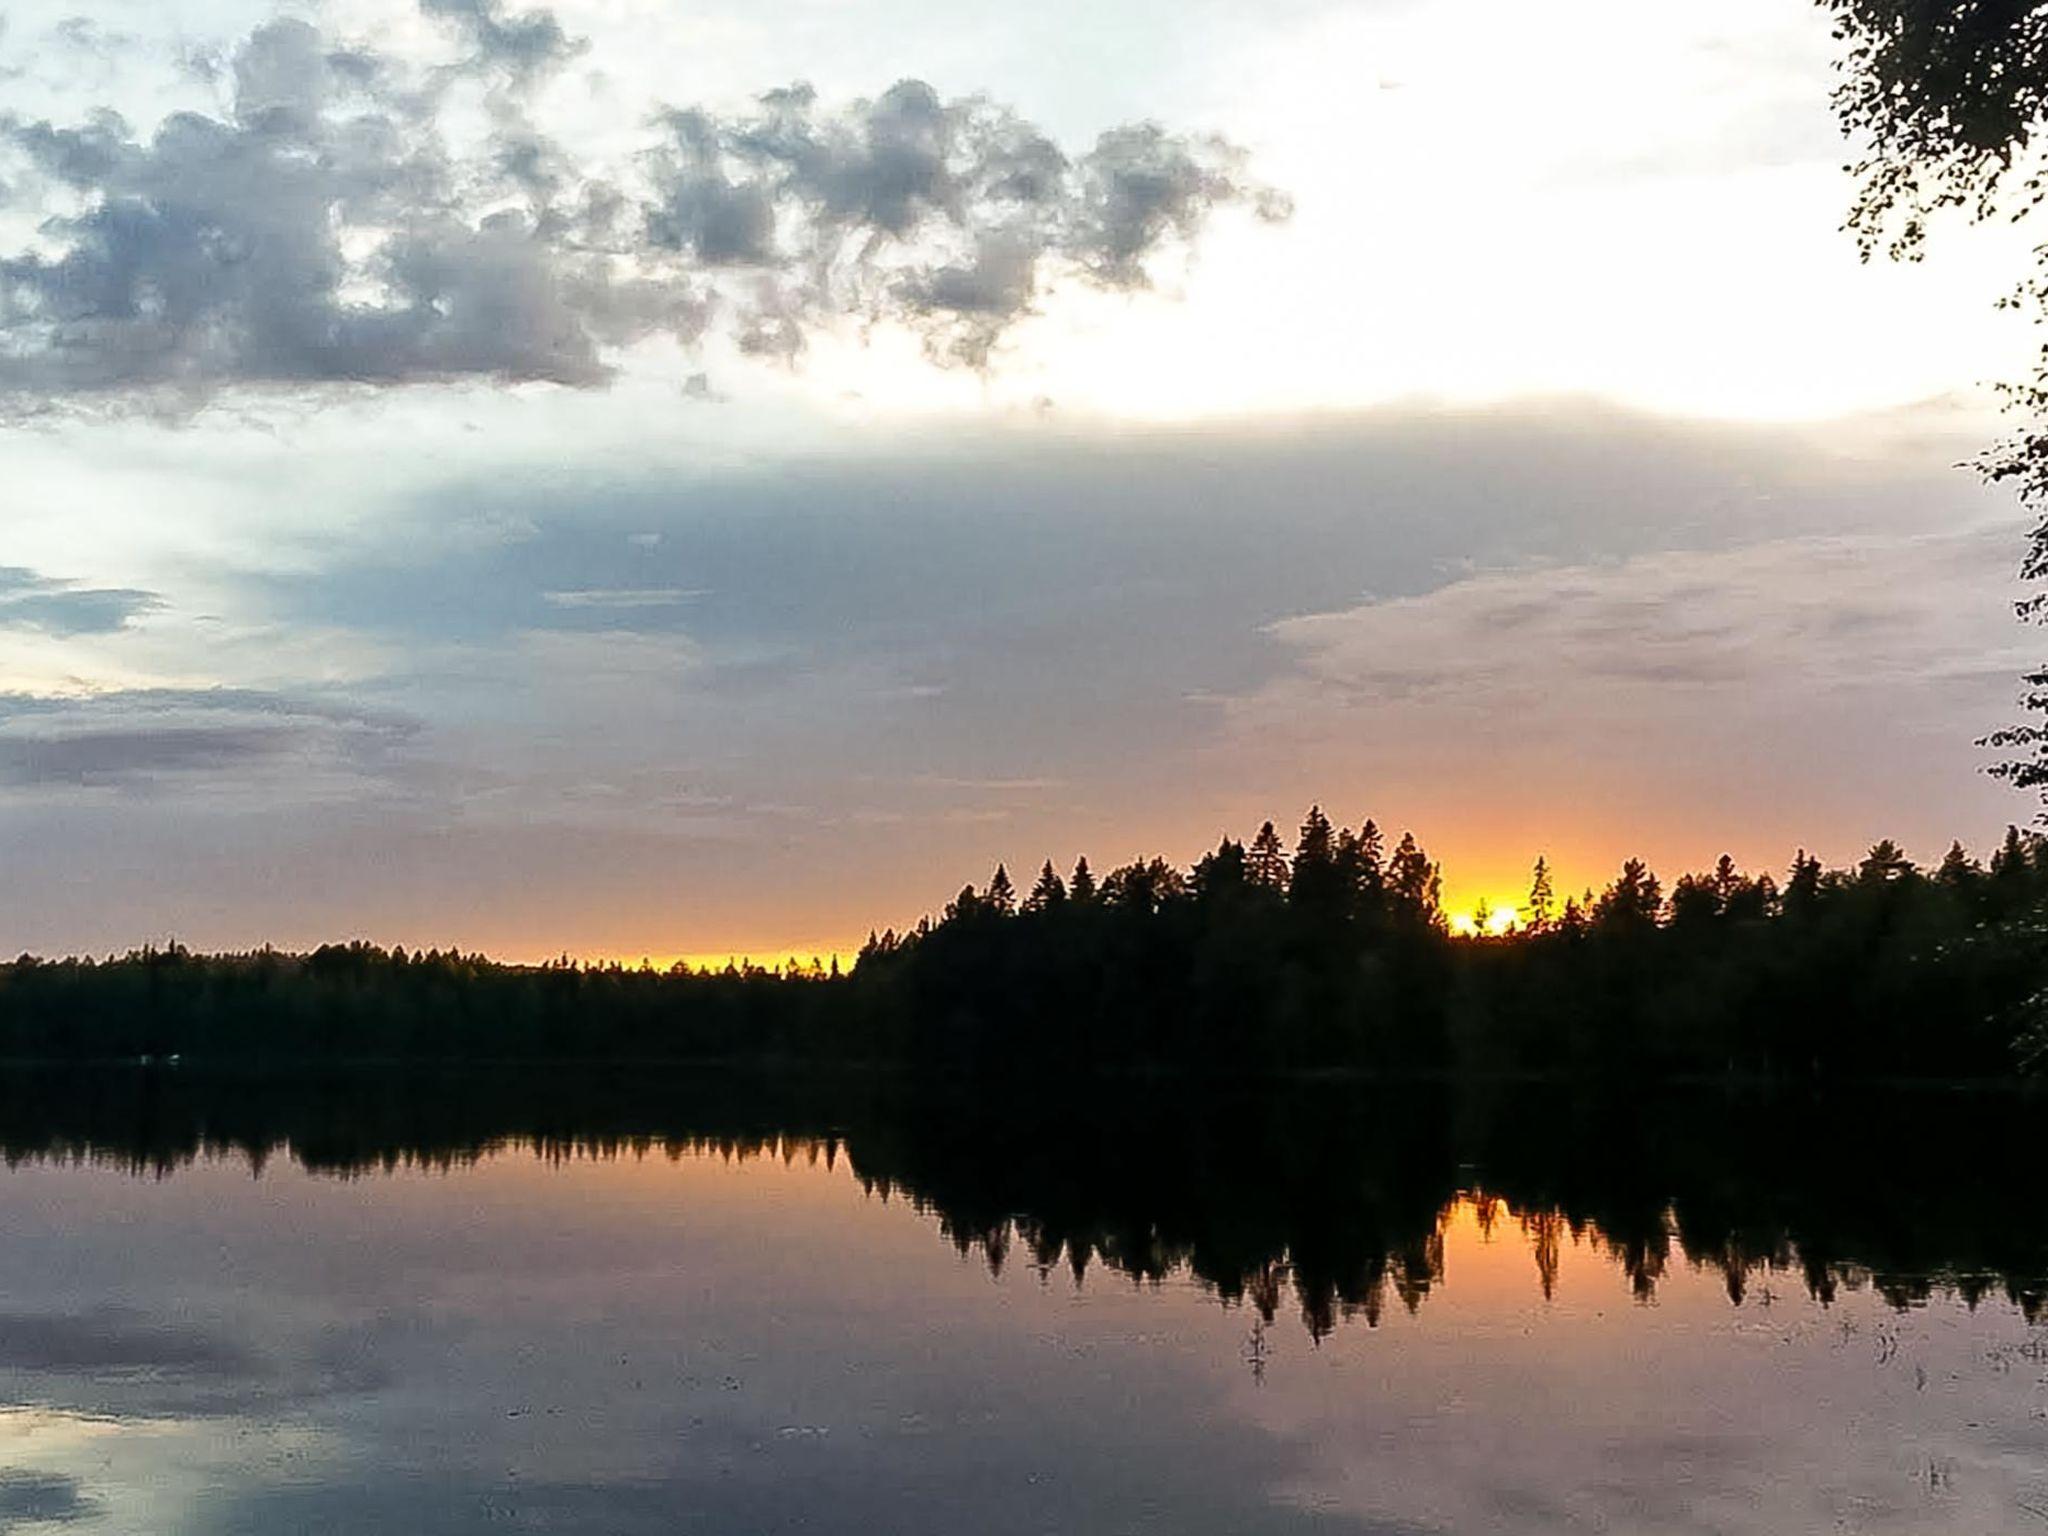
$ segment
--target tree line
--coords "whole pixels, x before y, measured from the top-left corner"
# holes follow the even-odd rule
[[[907,930],[871,934],[855,966],[676,968],[501,964],[463,953],[330,944],[307,954],[194,955],[176,944],[97,961],[20,959],[0,967],[0,1058],[185,1060],[723,1060],[1061,1074],[1164,1071],[1220,1076],[1338,1071],[1401,1075],[1849,1078],[2006,1077],[2048,1050],[2048,838],[2012,828],[1987,863],[1956,847],[1924,869],[1888,840],[1844,870],[1799,851],[1781,877],[1721,861],[1666,883],[1633,858],[1602,888],[1559,899],[1544,859],[1508,932],[1454,933],[1443,909],[1441,870],[1411,834],[1389,841],[1373,821],[1341,828],[1313,807],[1289,841],[1268,821],[1248,842],[1227,837],[1189,869],[1149,857],[1098,874],[1084,857],[1064,876],[1048,862],[1022,894],[1004,867]]]
[[[854,977],[863,1028],[909,1059],[965,1064],[1196,1065],[1220,1073],[1341,1068],[1399,1073],[1822,1077],[2005,1076],[2048,1041],[2038,1023],[2048,895],[2048,839],[2012,828],[1986,865],[1954,845],[1933,869],[1920,869],[1893,841],[1880,842],[1852,869],[1829,869],[1802,849],[1779,876],[1741,871],[1730,857],[1666,884],[1640,860],[1630,858],[1605,888],[1559,899],[1548,863],[1540,858],[1511,931],[1452,934],[1442,905],[1440,868],[1407,833],[1391,846],[1373,821],[1342,829],[1312,807],[1289,848],[1270,821],[1247,844],[1227,838],[1186,872],[1153,858],[1096,877],[1084,858],[1066,879],[1048,864],[1022,899],[1001,867],[984,887],[963,889],[937,922],[870,938]]]

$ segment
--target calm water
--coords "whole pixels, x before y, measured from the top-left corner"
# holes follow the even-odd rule
[[[1186,1102],[1141,1094],[1047,1107],[1019,1094],[921,1096],[591,1084],[122,1082],[0,1088],[0,1526],[7,1531],[279,1532],[1983,1532],[2048,1530],[2048,1354],[2036,1112],[2023,1105],[1599,1106],[1567,1099],[1477,1107],[1409,1093]]]

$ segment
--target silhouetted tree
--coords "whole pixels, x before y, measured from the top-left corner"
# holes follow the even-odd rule
[[[1858,866],[1858,877],[1864,884],[1882,884],[1912,876],[1916,868],[1896,843],[1889,839],[1883,839],[1872,847]]]
[[[1388,889],[1409,919],[1427,928],[1441,925],[1441,878],[1438,866],[1431,862],[1411,834],[1404,832],[1388,867]]]
[[[1134,862],[1114,870],[1103,882],[1102,898],[1107,905],[1149,914],[1182,895],[1185,883],[1178,871],[1161,859],[1156,858]]]
[[[1247,856],[1247,872],[1252,884],[1274,890],[1284,890],[1288,882],[1289,872],[1288,860],[1273,822],[1269,820],[1262,825],[1249,848]]]
[[[1097,883],[1085,856],[1078,858],[1069,883],[1069,896],[1076,905],[1088,906],[1096,900],[1098,893]]]
[[[1529,931],[1538,934],[1549,932],[1558,916],[1552,879],[1546,858],[1539,855],[1533,867],[1530,889],[1526,904]]]
[[[1789,871],[1783,897],[1786,914],[1793,917],[1810,916],[1818,905],[1821,888],[1823,868],[1818,858],[1810,856],[1802,849],[1797,852]]]
[[[1675,929],[1691,929],[1718,919],[1723,912],[1723,902],[1711,875],[1703,876],[1689,873],[1681,876],[1674,884],[1669,899],[1669,917]]]
[[[1215,850],[1198,861],[1192,873],[1191,887],[1196,894],[1206,899],[1223,899],[1246,888],[1248,881],[1246,852],[1242,844],[1225,836]]]
[[[1716,862],[1711,878],[1711,883],[1716,900],[1718,914],[1725,914],[1741,892],[1746,882],[1731,856],[1724,852]]]
[[[1654,925],[1659,915],[1662,903],[1660,882],[1641,860],[1630,858],[1624,862],[1621,872],[1600,896],[1593,909],[1592,920],[1602,927],[1624,930]]]
[[[1951,845],[1937,869],[1935,877],[1940,884],[1952,890],[1962,891],[1972,887],[1983,875],[1982,867],[1969,855],[1960,841],[1956,839]]]
[[[1971,221],[2024,219],[2048,192],[2040,164],[2040,136],[2048,114],[2048,10],[2028,0],[1821,0],[1844,47],[1834,104],[1845,132],[1869,146],[1853,170],[1859,186],[1847,221],[1866,260],[1879,253],[1895,260],[1920,260],[1935,218],[1954,209]],[[2023,505],[2048,514],[2048,352],[2037,352],[2032,374],[2004,386],[2008,404],[2021,420],[2019,431],[1978,461],[1987,479],[2014,482]],[[1989,770],[2020,788],[2048,792],[2048,728],[2037,722],[2048,718],[2048,669],[2024,677],[2020,708],[2034,719],[1992,733],[1979,743],[2009,753]],[[2002,303],[2048,320],[2048,245],[2035,244],[2035,268]],[[2048,515],[2041,515],[2032,531],[2019,573],[2029,583],[2048,581]],[[2018,605],[2027,618],[2048,618],[2048,592],[2040,592]]]
[[[1028,912],[1046,912],[1063,907],[1067,899],[1067,888],[1048,858],[1043,865],[1036,882],[1025,900],[1024,909]]]
[[[1337,861],[1337,838],[1332,825],[1318,806],[1312,806],[1301,826],[1291,866],[1288,889],[1290,901],[1326,920],[1343,916],[1347,905],[1342,876]]]
[[[1369,818],[1363,822],[1353,845],[1353,866],[1356,888],[1360,894],[1375,899],[1384,886],[1384,836],[1374,820]]]

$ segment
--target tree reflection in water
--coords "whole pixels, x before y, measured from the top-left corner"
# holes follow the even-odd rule
[[[844,1161],[870,1195],[910,1201],[963,1254],[976,1254],[995,1273],[1020,1262],[1085,1283],[1100,1270],[1143,1283],[1184,1276],[1268,1323],[1292,1309],[1316,1338],[1353,1318],[1375,1325],[1391,1303],[1414,1311],[1445,1278],[1445,1229],[1464,1212],[1485,1231],[1513,1222],[1535,1256],[1530,1282],[1551,1296],[1564,1250],[1576,1244],[1608,1257],[1645,1300],[1675,1263],[1716,1271],[1736,1305],[1760,1282],[1791,1275],[1819,1303],[1866,1286],[1900,1309],[1948,1292],[1970,1304],[2001,1295],[2036,1322],[2048,1315],[2048,1213],[2036,1196],[2039,1101],[2018,1093],[1904,1092],[1829,1098],[1677,1091],[1631,1096],[1555,1088],[1324,1084],[1223,1095],[1155,1081],[1099,1081],[1065,1094],[877,1077],[799,1078],[507,1070],[243,1076],[171,1070],[29,1071],[0,1075],[0,1150],[9,1161],[82,1160],[160,1176],[202,1157],[291,1158],[313,1172],[353,1178],[404,1167],[455,1168],[512,1146],[551,1159],[698,1155]]]

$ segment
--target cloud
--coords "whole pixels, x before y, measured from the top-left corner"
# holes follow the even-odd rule
[[[19,1525],[66,1524],[93,1518],[101,1512],[99,1502],[85,1494],[82,1481],[70,1475],[24,1469],[0,1470],[0,1530],[13,1530]]]
[[[77,1373],[147,1377],[225,1377],[249,1373],[257,1362],[237,1344],[207,1332],[158,1324],[136,1311],[107,1307],[76,1314],[0,1313],[0,1362],[12,1371],[54,1374]],[[29,1519],[6,1504],[7,1485],[0,1481],[0,1514]]]
[[[2009,580],[2015,530],[1997,524],[1961,532],[1910,536],[1836,536],[1772,541],[1712,552],[1673,551],[1610,562],[1491,572],[1422,595],[1279,621],[1269,631],[1296,654],[1298,669],[1284,686],[1347,704],[1440,698],[1519,711],[1516,720],[1540,722],[1576,702],[1608,714],[1638,710],[1649,716],[1701,709],[1713,695],[1794,692],[1815,700],[1845,690],[1938,689],[2012,678],[2026,649],[1998,592]]]
[[[0,628],[13,627],[34,629],[57,636],[112,633],[127,628],[135,617],[163,606],[153,592],[127,588],[90,588],[71,582],[47,578],[25,568],[0,566]]]
[[[1779,862],[1801,840],[1838,859],[1890,834],[1921,855],[2028,815],[1970,743],[2003,719],[2040,638],[2005,607],[2024,526],[1974,527],[2011,509],[1951,466],[1968,445],[1945,415],[1815,429],[1688,425],[1554,401],[1467,411],[1397,409],[1284,423],[1091,432],[1055,422],[963,430],[751,465],[676,447],[647,463],[594,436],[557,464],[443,469],[271,570],[224,570],[178,605],[225,616],[38,658],[38,677],[221,676],[251,687],[0,702],[0,740],[212,728],[258,734],[218,740],[87,742],[0,787],[0,839],[29,876],[0,910],[16,946],[114,945],[169,928],[212,943],[364,931],[552,953],[564,943],[651,947],[691,930],[710,948],[773,931],[829,934],[902,919],[996,862],[1195,855],[1218,834],[1311,802],[1414,829],[1453,872],[1500,901],[1543,848],[1565,880],[1594,879],[1637,852],[1668,874],[1728,847],[1746,862]],[[338,462],[282,446],[250,476],[322,477]],[[384,459],[411,439],[371,436],[350,452]]]
[[[512,16],[494,0],[419,0],[423,13],[452,22],[471,44],[480,63],[507,67],[516,77],[524,78],[559,64],[581,51],[582,45],[567,35],[552,12],[542,8]]]
[[[271,767],[303,780],[321,766],[357,775],[373,771],[417,730],[415,722],[392,714],[248,690],[220,689],[129,689],[74,698],[0,694],[0,787],[142,787],[165,780],[225,776],[240,783]]]
[[[936,355],[981,365],[1008,326],[1030,311],[1051,266],[1070,270],[1097,286],[1121,290],[1147,287],[1146,260],[1170,240],[1192,241],[1216,207],[1243,203],[1270,221],[1288,216],[1286,199],[1247,176],[1243,154],[1221,138],[1178,136],[1150,123],[1113,129],[1073,160],[1031,123],[980,96],[945,100],[923,82],[905,79],[877,98],[832,112],[805,86],[770,92],[752,117],[721,121],[695,109],[667,115],[669,143],[649,159],[658,195],[648,228],[655,243],[691,253],[707,266],[754,268],[775,276],[756,296],[751,344],[758,350],[788,350],[823,313],[844,312],[898,320],[921,330]]]
[[[575,610],[624,610],[681,606],[704,594],[701,589],[664,588],[634,589],[618,589],[548,590],[541,595],[550,607]]]
[[[1061,275],[1107,289],[1144,287],[1147,259],[1170,242],[1195,240],[1214,209],[1236,203],[1282,218],[1285,201],[1248,179],[1240,153],[1219,138],[1177,136],[1150,124],[1114,129],[1074,160],[1025,119],[978,96],[943,100],[928,84],[905,79],[875,98],[829,108],[806,85],[771,91],[746,115],[664,107],[654,114],[655,140],[619,164],[579,161],[531,119],[528,88],[579,52],[548,11],[509,14],[491,0],[421,0],[470,46],[461,64],[428,70],[364,45],[341,45],[301,19],[275,20],[250,33],[232,59],[232,105],[221,115],[175,112],[145,134],[108,109],[67,125],[0,115],[0,143],[37,197],[57,208],[28,246],[0,256],[0,404],[15,413],[92,403],[187,409],[227,391],[489,379],[594,386],[612,376],[619,348],[660,335],[693,344],[716,319],[749,351],[794,358],[811,330],[847,317],[912,326],[940,359],[977,364]],[[462,82],[482,82],[487,133],[456,133]]]
[[[1524,576],[1684,550],[1714,550],[1974,521],[1995,510],[1985,492],[1950,470],[1952,445],[1851,456],[1823,452],[1805,429],[1690,427],[1574,405],[1466,412],[1391,410],[1287,424],[1104,434],[1049,427],[949,435],[942,443],[785,462],[771,475],[715,467],[614,472],[594,486],[497,471],[444,484],[322,569],[264,578],[255,606],[324,629],[373,637],[397,669],[386,686],[449,735],[470,719],[521,720],[554,750],[718,769],[720,790],[808,801],[845,795],[845,775],[1065,779],[1077,817],[1136,783],[1194,787],[1183,763],[1217,730],[1216,698],[1246,699],[1302,670],[1305,639],[1275,623],[1472,583],[1474,566]],[[452,513],[482,504],[517,520],[528,536],[484,545],[440,537]],[[2019,540],[1953,591],[1979,599],[2000,640],[2014,640],[1997,584]],[[1441,665],[1420,638],[1389,643],[1386,664]],[[582,594],[696,593],[687,603],[636,605]],[[1272,762],[1203,782],[1265,783]],[[1961,744],[1986,726],[1962,708],[1952,726]],[[432,680],[453,655],[466,658],[459,686]],[[1492,668],[1514,659],[1505,637],[1474,665]],[[1509,587],[1494,602],[1538,602],[1542,593]]]
[[[1245,775],[1277,762],[1342,766],[1342,777],[1411,808],[1403,814],[1436,829],[1450,867],[1497,880],[1505,851],[1547,849],[1571,869],[1595,869],[1632,851],[1664,863],[1711,859],[1717,842],[1748,861],[1781,859],[1798,842],[1844,855],[1884,834],[1924,852],[1958,835],[1980,839],[2021,808],[1980,774],[1987,757],[1971,743],[2010,714],[2020,675],[2034,659],[2036,639],[2011,616],[2011,565],[2023,531],[2009,523],[1942,532],[1819,536],[1485,572],[1418,594],[1281,620],[1267,629],[1292,660],[1261,686],[1216,700],[1223,726],[1204,773]]]

